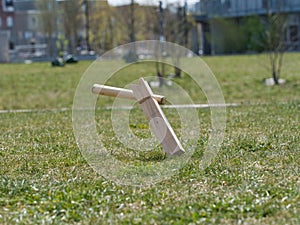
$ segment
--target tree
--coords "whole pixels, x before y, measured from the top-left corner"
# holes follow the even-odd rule
[[[53,56],[54,52],[53,51],[55,45],[53,40],[52,38],[55,34],[57,30],[57,15],[58,17],[57,10],[57,5],[56,0],[46,0],[48,1],[42,0],[36,0],[36,5],[37,9],[41,11],[40,17],[41,25],[41,29],[45,35],[46,39],[46,42],[48,46],[48,51],[50,56]]]
[[[264,23],[266,28],[264,37],[262,42],[265,46],[268,54],[271,68],[272,77],[276,85],[278,85],[282,67],[284,55],[286,51],[287,51],[289,47],[285,41],[285,36],[287,25],[287,15],[280,13],[275,13],[269,12],[266,19]]]
[[[242,26],[240,31],[239,32],[243,34],[246,39],[245,38],[246,44],[246,51],[254,52],[259,53],[265,51],[265,46],[262,42],[264,36],[265,30],[265,26],[262,24],[261,19],[258,15],[254,15],[252,16],[246,17],[242,19]]]
[[[256,42],[257,40],[256,48],[262,51],[262,52],[266,52],[269,58],[270,65],[270,69],[274,83],[274,84],[278,85],[280,83],[279,80],[281,73],[283,62],[285,52],[291,47],[286,40],[286,34],[288,22],[288,15],[284,13],[284,7],[286,3],[284,0],[278,0],[275,2],[267,0],[265,1],[266,5],[266,15],[260,17],[260,22],[256,28]]]
[[[133,2],[134,4],[127,5],[116,7],[115,15],[118,23],[118,27],[122,33],[124,43],[148,39],[154,39],[155,37],[154,32],[153,34],[154,27],[158,27],[156,25],[157,11],[156,13],[157,8],[153,6],[147,6],[138,4]]]
[[[166,9],[165,18],[165,24],[166,22],[165,30],[166,40],[180,45],[188,48],[189,46],[189,33],[192,28],[193,28],[194,24],[194,19],[190,16],[187,13],[187,3],[185,0],[185,3],[182,7],[179,2],[178,2],[174,4],[167,5]],[[173,63],[175,64],[174,71],[174,76],[176,77],[181,77],[180,60],[183,56],[181,51],[177,52],[176,53],[176,49],[174,49],[173,56]]]
[[[106,2],[96,1],[91,4],[90,11],[90,37],[93,48],[97,51],[101,53],[111,49],[122,42],[119,28],[117,19],[116,18],[116,8],[112,7]]]
[[[211,25],[212,33],[208,38],[211,40],[213,53],[223,53],[228,54],[245,52],[247,49],[247,35],[249,27],[246,27],[243,23],[243,21],[239,21],[235,18],[226,19],[220,18],[216,18],[211,21]],[[244,29],[243,31],[243,27],[245,27]]]
[[[271,11],[264,17],[252,17],[245,19],[245,28],[242,33],[245,33],[248,38],[247,40],[248,46],[247,50],[256,52],[261,53],[266,53],[269,59],[270,65],[269,71],[270,69],[274,83],[274,84],[278,85],[283,63],[284,55],[286,51],[291,47],[286,41],[286,32],[287,28],[288,16],[279,12],[273,13]]]
[[[278,0],[276,5],[271,5],[267,7],[265,16],[252,16],[244,18],[240,20],[234,19],[226,19],[216,18],[212,20],[210,25],[212,30],[211,34],[206,34],[212,45],[213,53],[240,53],[248,51],[263,53],[267,53],[269,59],[272,78],[275,84],[279,84],[279,80],[282,68],[284,56],[285,52],[291,47],[286,41],[286,34],[288,22],[288,15],[281,12],[284,1]]]
[[[153,28],[155,25],[155,13],[156,8],[152,6],[143,6],[135,3],[135,4],[126,5],[114,7],[110,6],[107,2],[103,1],[94,1],[90,3],[90,38],[94,49],[101,53],[113,48],[118,45],[125,44],[130,42],[136,40],[154,39]]]
[[[163,43],[162,43],[165,39],[165,28],[164,30],[165,24],[165,13],[163,8],[162,1],[159,1],[158,16],[157,14],[158,22],[158,36],[159,42],[157,46],[155,47],[157,48],[155,52],[157,54],[155,55],[156,61],[156,69],[157,75],[159,82],[159,86],[162,86],[164,83],[163,77],[165,72],[165,66],[163,61],[164,55]],[[161,62],[158,61],[161,59]]]
[[[67,39],[68,45],[68,49],[63,49],[68,51],[74,54],[76,45],[78,42],[78,32],[81,27],[81,10],[82,0],[71,0],[73,1],[63,0],[58,1],[56,0],[36,0],[36,5],[37,9],[41,11],[40,16],[41,25],[41,29],[46,37],[50,56],[53,56],[55,47],[55,40],[52,39],[59,36]]]
[[[75,51],[76,46],[78,42],[78,33],[81,27],[82,27],[81,16],[82,10],[81,12],[81,7],[82,3],[81,0],[73,0],[71,1],[61,1],[60,5],[60,9],[59,11],[62,19],[63,25],[63,32],[61,33],[64,33],[66,38],[68,41],[68,50],[70,53],[74,53]]]

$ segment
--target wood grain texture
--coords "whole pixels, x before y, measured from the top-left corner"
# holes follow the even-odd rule
[[[104,85],[94,84],[92,88],[92,93],[100,95],[123,98],[129,99],[136,100],[136,98],[134,95],[132,90],[128,89],[121,88],[109,86]],[[166,100],[164,96],[159,95],[155,95],[153,94],[154,99],[160,104],[165,104],[166,102]]]
[[[139,84],[131,84],[131,88],[135,97],[139,102],[143,111],[147,118],[150,123],[150,126],[154,133],[157,138],[168,155],[179,155],[185,152],[183,148],[174,131],[168,121],[158,103],[155,99],[154,101],[153,93],[150,87],[146,81],[142,77],[139,81]]]

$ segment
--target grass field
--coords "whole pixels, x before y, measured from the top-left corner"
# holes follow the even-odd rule
[[[23,109],[32,109],[37,111],[18,113],[0,113],[0,224],[246,224],[300,224],[300,118],[300,54],[286,54],[282,77],[288,82],[281,86],[265,87],[261,81],[270,76],[264,67],[268,62],[266,57],[253,55],[245,56],[208,57],[204,58],[218,79],[227,103],[238,103],[239,106],[227,108],[227,125],[225,139],[217,156],[210,166],[203,171],[199,169],[202,153],[207,141],[207,134],[210,127],[210,111],[206,109],[198,109],[203,123],[198,146],[195,153],[188,163],[174,176],[151,187],[145,188],[117,185],[96,173],[85,160],[76,144],[72,128],[72,104],[75,91],[80,78],[91,62],[83,62],[62,68],[51,68],[48,62],[29,65],[17,64],[0,64],[0,110]],[[130,76],[156,72],[151,65],[139,65],[120,76],[117,82],[109,81],[115,85],[125,85]],[[109,129],[110,111],[100,108],[98,120],[103,125],[103,129]],[[142,136],[144,120],[133,111],[133,129]],[[193,91],[193,86],[186,75],[177,82]],[[113,148],[118,144],[108,138],[105,143]],[[172,121],[172,113],[166,112]]]

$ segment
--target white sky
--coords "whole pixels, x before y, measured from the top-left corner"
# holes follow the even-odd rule
[[[130,4],[131,2],[131,0],[108,0],[108,2],[112,5],[119,5]],[[140,4],[157,5],[158,5],[159,0],[133,0],[136,2]],[[183,5],[183,4],[185,0],[162,0],[163,4],[172,3],[176,3],[178,2]],[[190,4],[200,1],[198,0],[187,0],[187,3]]]

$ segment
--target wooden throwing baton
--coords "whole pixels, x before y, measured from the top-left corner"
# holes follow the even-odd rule
[[[128,89],[121,88],[109,86],[104,85],[94,84],[92,88],[92,93],[100,95],[123,98],[127,99],[136,100],[136,98],[134,95],[132,90]],[[163,105],[166,103],[166,99],[165,96],[159,95],[154,94],[153,97],[159,104]]]
[[[139,102],[142,109],[146,117],[150,124],[152,130],[165,151],[169,155],[182,155],[185,151],[182,146],[174,131],[168,121],[159,105],[160,104],[165,104],[166,101],[164,96],[158,95],[154,95],[148,83],[142,78],[140,78],[138,84],[131,84],[131,89],[126,89],[108,86],[96,84],[93,85],[92,90],[93,94],[107,95],[105,96],[117,97],[135,100]]]

